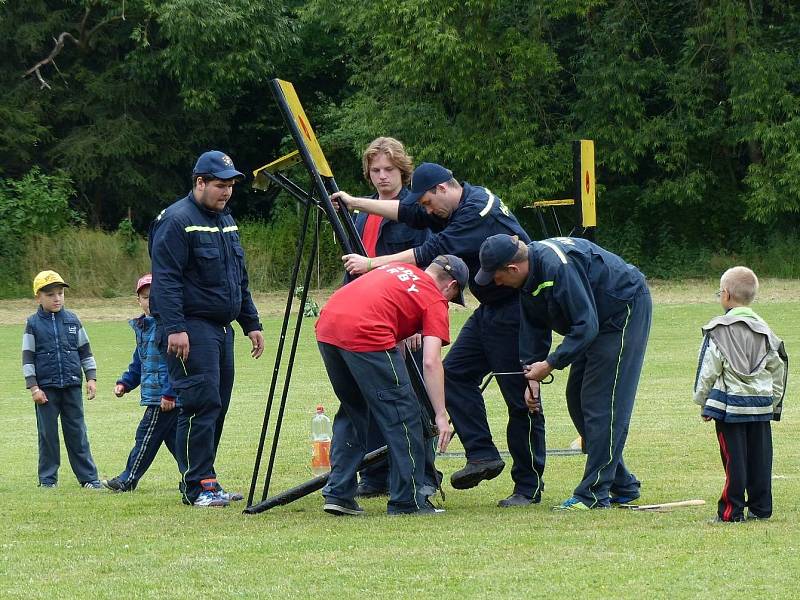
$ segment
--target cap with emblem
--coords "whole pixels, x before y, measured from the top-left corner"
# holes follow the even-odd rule
[[[224,153],[216,150],[212,150],[204,153],[199,157],[192,173],[196,175],[203,174],[208,174],[223,180],[244,178],[244,174],[235,169],[232,159]]]
[[[70,287],[57,272],[50,270],[46,270],[37,274],[33,281],[33,294],[35,298],[41,290],[48,287],[56,285],[62,287]]]
[[[459,294],[452,301],[465,307],[464,290],[467,288],[469,279],[469,270],[463,260],[456,256],[447,254],[437,256],[432,262],[446,271],[459,285]]]
[[[493,281],[495,272],[510,263],[518,249],[518,237],[505,234],[496,234],[488,238],[482,243],[479,253],[479,258],[481,267],[475,277],[476,284],[483,286],[487,285]]]

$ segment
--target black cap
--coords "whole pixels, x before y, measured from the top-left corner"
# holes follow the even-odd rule
[[[408,202],[416,202],[429,190],[439,184],[444,183],[452,179],[452,172],[439,164],[433,163],[422,163],[414,170],[411,180],[411,189],[410,194],[406,197]]]
[[[475,277],[476,284],[483,286],[487,285],[493,281],[495,272],[509,263],[516,253],[518,249],[518,237],[505,234],[497,234],[488,238],[482,243],[479,253],[479,258],[481,267]]]
[[[467,287],[469,279],[469,272],[467,267],[463,260],[456,256],[448,254],[446,255],[440,255],[433,259],[432,264],[435,264],[444,269],[459,285],[459,295],[451,301],[465,306],[464,291]]]

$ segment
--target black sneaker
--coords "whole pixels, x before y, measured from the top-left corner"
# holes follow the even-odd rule
[[[454,489],[468,489],[477,486],[482,480],[490,480],[496,477],[504,470],[505,462],[500,458],[495,459],[476,461],[468,461],[465,467],[451,475],[451,484]]]
[[[388,516],[428,516],[442,514],[446,511],[441,508],[437,508],[427,499],[425,505],[416,510],[404,511],[396,511],[388,512]]]
[[[541,496],[537,496],[536,498],[530,497],[520,493],[514,493],[506,498],[498,502],[498,506],[503,508],[527,506],[533,504],[538,504],[541,500]]]
[[[113,478],[108,480],[102,480],[101,482],[103,486],[110,490],[114,492],[125,492],[132,491],[132,489],[127,483],[123,481],[118,477]]]
[[[358,486],[355,496],[358,498],[368,498],[379,497],[388,495],[388,489],[384,487],[375,486],[369,483],[361,482]]]
[[[354,516],[363,515],[365,511],[359,506],[355,500],[342,500],[334,498],[326,498],[323,506],[323,510],[328,513],[337,516]]]

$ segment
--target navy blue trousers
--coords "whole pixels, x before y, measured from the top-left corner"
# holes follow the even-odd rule
[[[766,421],[731,423],[715,420],[716,431],[720,448],[720,453],[726,476],[724,487],[718,503],[718,516],[725,521],[739,521],[744,519],[744,509],[746,505],[751,515],[760,518],[769,518],[772,514],[772,499],[771,480],[773,451],[770,421]]]
[[[521,372],[518,341],[520,322],[519,302],[516,298],[500,304],[480,305],[468,319],[444,360],[446,401],[449,415],[465,449],[468,461],[496,459],[500,456],[492,438],[480,385],[489,372]],[[523,397],[527,386],[526,379],[521,375],[499,376],[497,381],[508,409],[507,441],[513,464],[511,475],[514,482],[514,492],[537,498],[542,492],[546,453],[545,436],[545,420],[542,413],[530,414]]]
[[[568,411],[574,424],[584,441],[587,457],[583,478],[573,495],[592,508],[609,505],[610,495],[639,497],[640,482],[626,467],[622,456],[626,440],[648,339],[652,315],[652,301],[646,285],[615,321],[620,329],[601,331],[583,355],[571,365],[566,391]]]
[[[388,489],[389,471],[389,460],[387,456],[387,460],[360,470],[359,475],[361,483],[380,490]],[[425,441],[425,473],[424,484],[434,490],[440,486],[440,476],[435,467],[435,439]],[[375,418],[370,418],[368,426],[367,441],[367,453],[387,445]],[[412,353],[421,371],[422,359],[422,350]],[[423,420],[429,418],[420,404],[421,416]]]
[[[135,489],[139,481],[153,462],[162,444],[162,443],[175,458],[175,443],[179,408],[166,412],[162,412],[160,406],[147,406],[143,416],[136,430],[134,446],[129,455],[125,469],[119,476],[120,480],[126,483],[131,489]]]
[[[353,500],[357,487],[357,471],[366,451],[368,425],[370,417],[376,422],[388,446],[390,465],[388,513],[412,512],[423,506],[427,498],[422,494],[425,454],[419,405],[410,382],[404,363],[396,349],[378,352],[351,352],[323,342],[317,342],[334,391],[340,402],[340,407],[334,419],[331,453],[331,474],[322,494],[328,499]]]
[[[202,491],[200,481],[207,479],[216,479],[215,460],[225,418],[230,402],[234,378],[234,332],[230,325],[224,326],[203,319],[187,318],[186,324],[190,345],[189,360],[181,361],[173,354],[167,354],[170,381],[177,392],[181,403],[177,417],[176,434],[176,457],[182,477],[180,487],[185,502],[193,503]],[[162,351],[166,350],[167,338],[166,333],[161,341],[163,345]]]
[[[58,421],[60,416],[66,450],[71,467],[79,483],[93,482],[98,479],[96,466],[90,450],[85,420],[81,385],[64,388],[42,388],[49,401],[42,405],[35,404],[37,423],[39,456],[38,465],[38,475],[40,484],[55,484],[58,479],[58,470],[60,466],[60,447]]]

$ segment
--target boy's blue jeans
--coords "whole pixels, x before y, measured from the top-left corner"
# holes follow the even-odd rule
[[[82,400],[82,387],[78,385],[65,388],[42,388],[49,401],[42,405],[35,404],[37,423],[39,455],[38,472],[40,484],[55,484],[58,479],[58,471],[60,464],[60,446],[58,426],[59,415],[68,457],[73,472],[80,484],[98,480],[97,470],[90,450]]]

